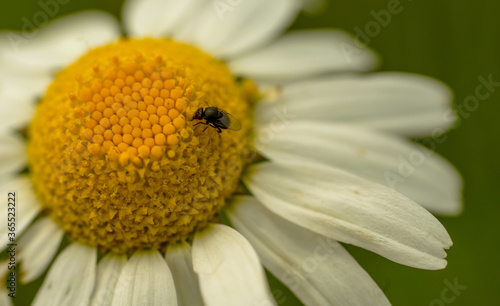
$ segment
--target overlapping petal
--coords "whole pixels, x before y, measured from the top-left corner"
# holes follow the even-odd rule
[[[423,269],[443,269],[446,265],[446,249],[452,245],[450,237],[438,220],[422,207],[409,199],[387,187],[373,183],[335,168],[305,162],[282,165],[266,162],[251,167],[243,180],[256,198],[270,210],[286,219],[312,231],[342,242],[356,245],[379,254],[400,264]]]
[[[137,305],[177,305],[177,301],[174,283],[170,270],[165,260],[156,249],[146,251],[136,251],[132,257],[127,262],[121,271],[116,288],[114,292],[112,306]]]
[[[196,21],[198,13],[210,2],[203,0],[185,0],[181,1],[173,0],[127,0],[124,5],[122,15],[125,29],[128,34],[134,37],[154,37],[158,38],[170,35],[178,30],[182,27],[186,27]]]
[[[274,162],[287,161],[300,165],[301,161],[307,160],[325,164],[338,168],[391,188],[407,196],[423,206],[436,213],[448,215],[455,215],[461,211],[462,207],[461,189],[462,185],[459,173],[445,160],[436,153],[397,136],[389,135],[351,125],[308,121],[296,121],[278,126],[270,124],[257,131],[257,135],[256,148]],[[436,143],[429,142],[435,147]]]
[[[268,287],[266,278],[257,254],[248,241],[236,231],[224,225],[216,224],[211,224],[203,231],[196,234],[193,246],[193,262],[194,270],[198,275],[202,294],[205,304],[210,306],[255,305],[273,305],[274,301]]]
[[[352,56],[347,56],[342,48],[343,44],[353,41],[353,36],[339,30],[304,30],[289,32],[269,45],[258,50],[230,61],[228,65],[233,73],[261,81],[279,83],[288,81],[306,79],[313,76],[327,73],[353,71],[369,71],[376,67],[378,60],[376,55],[369,49]]]
[[[89,303],[94,285],[96,273],[96,263],[97,253],[96,249],[76,243],[73,243],[64,250],[57,258],[51,267],[46,277],[33,302],[34,306],[59,305],[85,305]]]
[[[254,49],[268,43],[274,39],[280,34],[292,23],[302,6],[302,1],[292,0],[276,0],[272,1],[260,0],[252,1],[234,1],[230,2],[214,1],[207,7],[203,11],[198,21],[198,26],[195,38],[192,42],[198,45],[215,56],[225,58],[234,56]]]
[[[203,302],[199,286],[198,277],[193,269],[191,247],[188,243],[184,242],[177,245],[169,245],[165,258],[171,270],[176,287],[178,306],[203,305]]]
[[[415,137],[420,136],[434,136],[443,132],[455,123],[456,116],[451,108],[452,94],[449,88],[439,81],[423,76],[405,73],[385,72],[365,75],[354,74],[314,79],[284,86],[280,98],[274,103],[262,103],[258,105],[256,112],[256,120],[260,122],[269,122],[274,114],[273,110],[286,108],[287,112],[293,120],[305,120],[347,123],[374,129],[386,131],[402,135]]]
[[[19,75],[23,77],[41,77],[51,74],[64,67],[94,47],[114,41],[120,36],[120,29],[118,21],[111,15],[103,12],[95,11],[89,11],[66,16],[55,20],[40,29],[35,29],[31,33],[21,32],[6,32],[0,33],[0,38],[4,43],[0,44],[0,63],[1,71],[7,72],[11,75]]]
[[[374,281],[341,245],[332,239],[314,233],[291,223],[281,218],[267,210],[252,197],[237,197],[228,213],[233,225],[241,233],[249,240],[259,254],[264,266],[268,269],[295,293],[305,305],[391,305],[387,299]]]
[[[43,273],[49,265],[56,253],[62,239],[64,232],[61,228],[48,217],[44,217],[30,226],[19,242],[19,255],[18,260],[22,263],[21,267],[22,275],[21,282],[26,283],[33,281]]]
[[[50,22],[44,27],[28,32],[0,32],[0,109],[5,117],[1,119],[24,121],[33,114],[26,107],[33,107],[35,100],[41,97],[54,77],[57,71],[64,68],[69,64],[94,47],[114,41],[120,36],[120,27],[118,21],[109,14],[97,11],[89,11],[66,16]]]
[[[91,303],[92,306],[104,306],[111,305],[116,287],[122,270],[127,261],[126,255],[111,254],[111,253],[102,258],[97,266],[96,283],[93,291]]]

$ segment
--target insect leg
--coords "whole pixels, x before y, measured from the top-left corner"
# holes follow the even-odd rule
[[[218,130],[218,133],[221,133],[221,131],[220,127],[216,125],[212,122],[208,124],[210,125],[210,126]]]

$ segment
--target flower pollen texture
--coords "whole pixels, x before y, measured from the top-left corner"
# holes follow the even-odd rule
[[[149,248],[164,249],[168,243],[188,239],[195,230],[203,227],[214,218],[238,185],[240,175],[249,155],[249,139],[251,127],[251,105],[246,86],[235,80],[223,62],[217,60],[196,48],[167,39],[124,39],[115,43],[91,50],[76,62],[59,72],[38,105],[36,115],[29,128],[28,151],[30,172],[37,196],[47,212],[66,232],[70,240],[98,247],[101,252],[131,253],[135,250]],[[218,107],[230,113],[240,121],[243,128],[239,131],[224,130],[220,135],[215,128],[200,123],[192,118],[199,107]]]

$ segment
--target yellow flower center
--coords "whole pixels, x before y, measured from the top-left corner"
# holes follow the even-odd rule
[[[69,238],[98,248],[103,252],[129,253],[137,249],[152,248],[163,249],[169,243],[186,239],[195,231],[215,218],[227,199],[237,189],[239,177],[248,157],[250,132],[251,128],[249,94],[221,62],[193,47],[170,40],[139,40],[127,39],[91,51],[58,74],[39,104],[36,115],[30,126],[28,150],[32,178],[38,197],[52,218],[66,231]],[[207,121],[193,118],[199,108],[218,107],[240,120],[242,130],[224,130],[219,134],[216,128],[198,123]]]

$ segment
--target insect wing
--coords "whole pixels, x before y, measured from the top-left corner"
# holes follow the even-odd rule
[[[219,109],[219,111],[220,111],[226,115],[226,118],[223,117],[218,120],[225,125],[228,129],[237,131],[241,129],[241,123],[232,115],[223,110]],[[227,120],[229,120],[229,122],[224,122]]]

